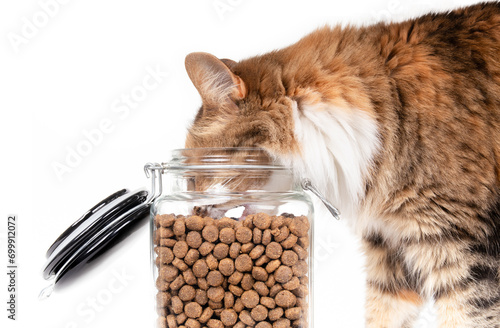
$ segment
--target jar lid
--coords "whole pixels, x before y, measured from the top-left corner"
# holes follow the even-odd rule
[[[149,215],[150,204],[148,200],[148,191],[143,188],[130,193],[126,188],[114,193],[95,205],[65,231],[61,235],[52,245],[47,252],[47,261],[43,271],[43,277],[51,282],[51,287],[41,292],[41,297],[48,297],[54,286],[63,276],[77,268],[93,260],[116,244],[119,238]]]

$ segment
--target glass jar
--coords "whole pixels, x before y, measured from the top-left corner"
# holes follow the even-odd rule
[[[174,150],[170,163],[163,164],[164,194],[155,201],[152,210],[151,230],[153,271],[156,285],[156,303],[159,327],[218,328],[230,327],[245,328],[293,327],[308,328],[313,327],[312,312],[312,283],[313,263],[311,259],[313,242],[313,230],[312,223],[313,209],[311,200],[295,182],[292,173],[288,168],[275,164],[265,151],[255,148],[207,148]]]

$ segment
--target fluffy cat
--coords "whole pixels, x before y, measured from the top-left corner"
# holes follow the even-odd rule
[[[500,327],[500,3],[479,4],[445,13],[427,15],[400,23],[380,23],[369,27],[321,28],[286,48],[237,62],[202,53],[192,53],[186,57],[186,71],[202,97],[203,104],[188,132],[185,147],[262,147],[274,157],[293,168],[299,177],[308,177],[349,220],[362,237],[367,259],[367,286],[366,327],[411,327],[424,300],[435,298],[440,327]]]

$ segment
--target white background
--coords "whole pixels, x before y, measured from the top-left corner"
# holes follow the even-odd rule
[[[353,0],[349,1],[179,0],[104,1],[90,0],[25,0],[21,1],[2,1],[0,5],[0,36],[1,180],[1,236],[0,325],[10,327],[72,328],[77,327],[151,327],[153,303],[150,294],[153,283],[150,274],[148,228],[143,227],[72,282],[58,288],[50,298],[42,302],[36,298],[46,283],[41,276],[46,250],[59,234],[92,205],[111,193],[125,187],[133,189],[148,185],[141,167],[147,162],[167,161],[170,150],[182,147],[186,129],[200,105],[200,99],[184,70],[184,56],[190,52],[201,51],[236,60],[288,45],[323,24],[370,24],[380,20],[398,21],[431,11],[449,9],[476,1],[459,1]],[[316,219],[317,241],[316,245],[315,305],[316,327],[363,327],[364,280],[363,259],[358,250],[358,243],[343,223],[333,222],[328,215],[318,215]],[[11,213],[18,214],[18,291],[17,318],[15,322],[7,319],[7,285],[6,218]],[[160,72],[145,94],[140,93],[143,82],[153,69]],[[432,311],[428,309],[419,320],[418,327],[434,327]],[[132,103],[128,105],[122,100],[132,95]],[[92,145],[88,138],[89,134],[94,136]],[[59,165],[59,174],[53,169]]]

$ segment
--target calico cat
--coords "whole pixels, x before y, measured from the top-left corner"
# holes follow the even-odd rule
[[[495,2],[475,5],[446,13],[430,14],[400,23],[381,23],[368,27],[321,28],[286,48],[237,62],[204,53],[191,53],[186,58],[186,71],[202,97],[203,104],[188,132],[185,147],[261,147],[283,163],[291,166],[300,177],[308,177],[347,218],[362,238],[367,258],[367,286],[366,327],[411,327],[424,301],[433,297],[438,311],[440,327],[500,327],[500,4]]]

